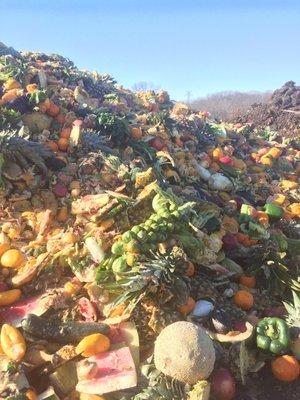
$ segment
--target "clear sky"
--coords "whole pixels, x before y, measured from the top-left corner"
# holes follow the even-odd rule
[[[168,90],[174,99],[185,99],[188,90],[193,98],[217,91],[230,90],[273,90],[288,80],[294,80],[300,85],[300,0],[146,0],[0,0],[0,41],[19,49],[34,50],[59,53],[73,60],[79,67],[102,72],[108,72],[127,88],[139,81],[148,81]]]

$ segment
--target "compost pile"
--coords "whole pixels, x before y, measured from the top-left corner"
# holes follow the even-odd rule
[[[294,140],[288,144],[265,140],[247,125],[220,124],[210,120],[206,112],[194,113],[184,104],[172,102],[166,91],[134,93],[118,85],[110,75],[78,70],[71,61],[60,56],[33,52],[19,53],[1,44],[0,49],[0,322],[0,397],[12,399],[133,399],[188,399],[193,400],[268,399],[281,392],[293,399],[299,393],[300,327],[299,269],[300,243],[300,195],[299,191],[300,153]]]
[[[256,104],[252,105],[250,110],[245,114],[237,118],[236,122],[244,124],[249,123],[253,129],[255,129],[259,132],[264,131],[275,138],[280,138],[284,137],[294,139],[299,138],[300,134],[300,86],[296,86],[294,81],[288,81],[280,88],[274,91],[268,103],[264,104]]]

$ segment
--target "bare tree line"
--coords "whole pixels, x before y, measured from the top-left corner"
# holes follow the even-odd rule
[[[225,120],[229,120],[234,118],[239,115],[244,113],[250,108],[252,104],[259,103],[263,103],[267,102],[270,98],[272,92],[255,92],[257,91],[249,92],[227,91],[223,92],[219,92],[202,97],[192,100],[190,104],[191,108],[196,110],[203,111],[209,111],[213,117],[218,119]]]

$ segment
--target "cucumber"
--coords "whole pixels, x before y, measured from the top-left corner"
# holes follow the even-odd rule
[[[29,313],[22,322],[22,327],[25,332],[37,338],[49,340],[60,343],[66,344],[77,343],[85,337],[95,333],[101,333],[107,335],[110,330],[109,326],[102,323],[86,322],[78,322],[74,321],[64,322],[48,320]]]

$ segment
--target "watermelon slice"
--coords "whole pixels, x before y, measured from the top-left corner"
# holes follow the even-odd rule
[[[91,379],[79,380],[76,389],[78,392],[88,394],[96,394],[101,395],[107,393],[134,387],[137,385],[137,375],[133,359],[129,347],[122,347],[122,348],[99,354],[88,358],[88,362],[95,364],[97,368]],[[86,363],[86,359],[76,364],[78,369],[82,363]]]
[[[140,363],[139,344],[139,337],[138,332],[134,323],[127,321],[128,322],[123,322],[117,325],[110,325],[110,332],[109,336],[111,345],[111,349],[116,349],[127,345],[130,349],[136,368],[138,368]]]
[[[1,324],[6,323],[12,325],[16,327],[20,327],[22,319],[29,313],[39,316],[46,312],[47,308],[45,302],[40,302],[41,296],[36,296],[38,297],[33,297],[22,300],[10,306],[0,308],[0,320]]]

